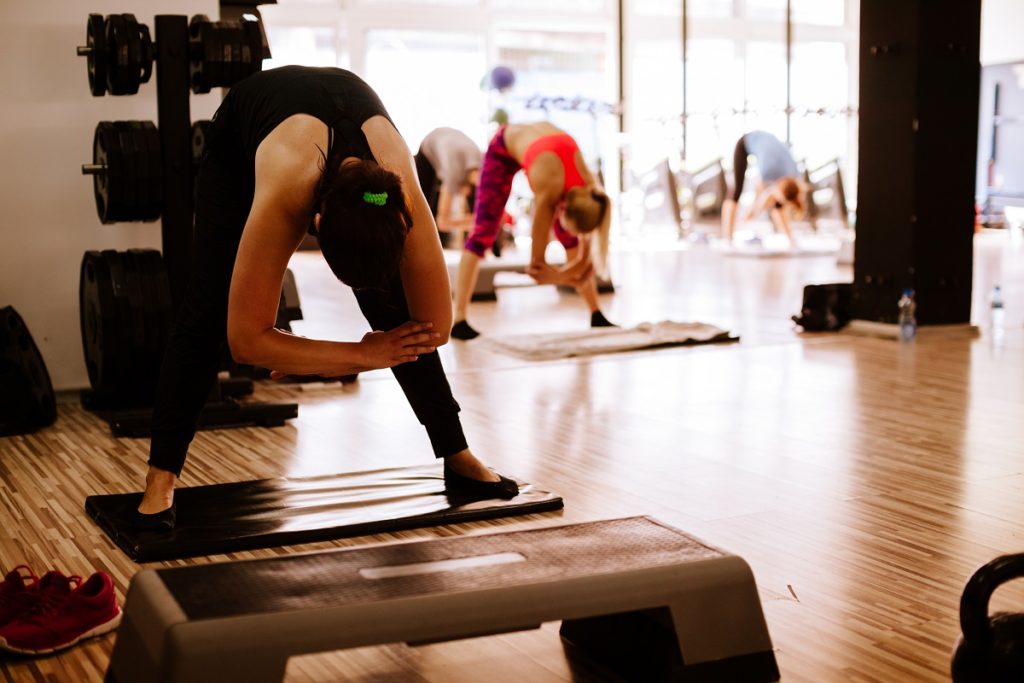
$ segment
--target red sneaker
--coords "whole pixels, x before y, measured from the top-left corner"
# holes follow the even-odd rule
[[[121,621],[121,610],[117,604],[113,584],[109,575],[103,572],[96,572],[83,584],[78,577],[66,577],[52,570],[39,581],[39,598],[29,609],[7,624],[0,627],[0,649],[21,654],[47,654],[71,647],[83,639],[104,634],[116,628]]]
[[[0,626],[7,624],[24,611],[33,603],[38,594],[37,587],[39,579],[27,565],[19,565],[9,572],[0,584]]]

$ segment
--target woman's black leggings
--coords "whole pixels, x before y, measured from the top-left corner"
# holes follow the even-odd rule
[[[216,380],[226,340],[227,303],[231,277],[241,234],[251,206],[252,195],[223,151],[210,150],[202,163],[197,191],[195,236],[189,282],[175,321],[162,364],[153,416],[149,465],[180,475],[190,444],[196,432],[198,418]],[[447,457],[467,448],[459,416],[459,404],[454,400],[437,351],[421,355],[417,361],[394,366],[393,372],[420,422],[425,427],[436,457]],[[411,319],[400,280],[397,276],[387,291],[356,291],[359,307],[373,330],[390,330]]]
[[[734,189],[732,197],[734,201],[739,202],[743,189],[747,167],[747,163],[748,151],[745,145],[744,138],[742,135],[737,142],[734,151],[733,167],[734,169]]]
[[[436,170],[420,149],[414,157],[415,164],[421,188],[431,210],[432,215],[436,216],[438,211],[439,195],[439,179]]]

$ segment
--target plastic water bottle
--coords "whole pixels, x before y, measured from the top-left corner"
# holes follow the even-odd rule
[[[996,284],[993,288],[991,295],[991,320],[993,329],[999,332],[1003,327],[1003,322],[1004,313],[1002,292],[1000,286]]]
[[[915,316],[916,306],[913,289],[908,288],[904,290],[902,295],[898,303],[898,322],[900,329],[900,339],[904,342],[913,342],[916,336],[916,318]]]

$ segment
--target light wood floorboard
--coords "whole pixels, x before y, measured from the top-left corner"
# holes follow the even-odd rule
[[[745,558],[753,568],[785,682],[946,681],[961,588],[973,569],[999,554],[1024,550],[1024,328],[1024,249],[999,232],[977,238],[976,319],[982,334],[922,338],[913,344],[841,334],[798,334],[790,322],[805,283],[850,280],[852,271],[828,258],[734,259],[699,247],[653,253],[637,248],[615,254],[616,294],[602,297],[608,318],[626,324],[662,319],[700,320],[741,333],[740,344],[649,351],[534,364],[454,341],[441,350],[473,449],[493,466],[556,490],[565,497],[565,511],[167,563],[175,565],[520,529],[638,514],[651,515]],[[54,427],[28,436],[0,439],[0,570],[22,563],[84,575],[99,568],[112,574],[122,597],[137,566],[121,554],[81,510],[86,495],[137,490],[145,470],[147,441],[112,438],[98,419],[67,400]],[[280,429],[244,429],[200,433],[191,452],[184,485],[418,464],[431,459],[426,439],[389,372],[372,372],[353,385],[315,388],[263,383],[256,398],[300,402],[300,417]],[[596,672],[565,658],[554,623],[535,631],[413,648],[393,645],[297,658],[290,663],[287,681],[599,681]],[[546,286],[501,290],[498,302],[472,305],[473,324],[493,335],[576,329],[588,322],[580,301]],[[302,253],[294,261],[306,320],[296,324],[297,333],[356,339],[366,330],[349,292],[332,284],[330,273],[314,254]],[[56,657],[0,660],[0,681],[100,681],[114,641],[109,635]],[[987,293],[1001,283],[1008,303],[1002,336],[989,329]],[[996,593],[992,608],[1020,610],[1024,589],[1014,584]]]

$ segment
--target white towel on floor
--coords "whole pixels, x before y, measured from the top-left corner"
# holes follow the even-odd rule
[[[529,360],[550,360],[578,356],[635,350],[656,347],[738,340],[728,331],[708,324],[662,321],[655,323],[644,323],[630,328],[590,328],[574,332],[518,335],[501,338],[486,336],[479,338],[479,344],[488,348]]]

